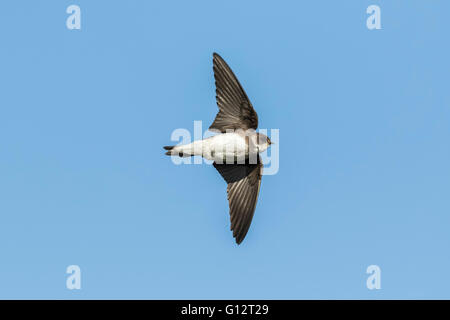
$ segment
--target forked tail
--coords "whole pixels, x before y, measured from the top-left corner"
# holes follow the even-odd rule
[[[169,155],[172,155],[171,150],[173,150],[175,146],[166,146],[162,147],[166,150],[167,150],[169,151],[164,154],[171,156]]]
[[[180,149],[175,147],[177,146],[164,146],[163,148],[166,150],[168,150],[165,154],[169,156],[175,155],[173,156],[187,157],[192,156],[188,154],[184,154],[182,150],[178,150]]]

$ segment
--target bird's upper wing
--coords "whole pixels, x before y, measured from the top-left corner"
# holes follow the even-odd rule
[[[250,129],[256,129],[258,125],[258,117],[251,103],[242,87],[230,68],[224,60],[215,52],[213,55],[213,66],[216,88],[216,101],[219,108],[219,111],[213,123],[209,129],[224,132],[228,129],[241,129],[245,130]]]
[[[219,172],[228,184],[227,190],[230,210],[231,228],[237,244],[241,243],[245,237],[249,229],[254,213],[258,197],[261,182],[263,165],[258,155],[258,160],[257,164],[219,164],[213,163],[214,166]]]

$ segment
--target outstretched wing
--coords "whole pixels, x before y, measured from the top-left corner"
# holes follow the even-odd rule
[[[231,229],[237,244],[241,243],[245,237],[249,229],[255,210],[261,182],[263,165],[258,155],[258,164],[213,164],[228,184],[227,190],[229,203],[229,208],[231,223]]]
[[[219,112],[209,129],[224,132],[228,129],[241,129],[245,130],[250,129],[256,129],[258,125],[258,117],[251,103],[242,87],[233,72],[227,64],[217,53],[213,53],[213,66],[216,88],[216,101],[219,108]]]

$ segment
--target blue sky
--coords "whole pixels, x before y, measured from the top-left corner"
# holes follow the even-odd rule
[[[226,298],[303,299],[335,299],[450,298],[450,231],[450,113],[448,1],[349,1],[88,1],[9,1],[2,3],[0,13],[0,196],[0,298],[38,298],[77,299],[81,298],[218,299]],[[177,128],[193,129],[193,120],[202,120],[205,128],[212,122],[217,111],[211,62],[214,50],[222,55],[237,74],[259,115],[260,128],[280,129],[280,169],[278,174],[264,177],[252,226],[242,245],[236,246],[230,232],[225,182],[213,168],[207,165],[176,166],[163,153],[161,146],[171,144],[170,135]],[[80,265],[82,290],[67,290],[65,272],[68,265]],[[81,30],[66,29],[66,8],[73,3],[81,7]],[[366,268],[373,264],[381,267],[381,290],[366,289]],[[368,30],[366,8],[373,4],[380,5],[382,30]]]

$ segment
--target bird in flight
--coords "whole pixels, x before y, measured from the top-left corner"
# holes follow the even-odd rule
[[[227,188],[231,226],[236,243],[241,244],[249,229],[254,213],[258,197],[261,182],[263,165],[259,153],[264,151],[273,143],[266,135],[255,132],[258,125],[258,117],[250,101],[238,80],[230,68],[220,55],[213,53],[213,67],[216,89],[216,100],[219,110],[209,130],[221,133],[202,140],[195,141],[189,144],[173,146],[165,146],[166,155],[183,157],[200,156],[213,161],[213,165],[228,184]]]

